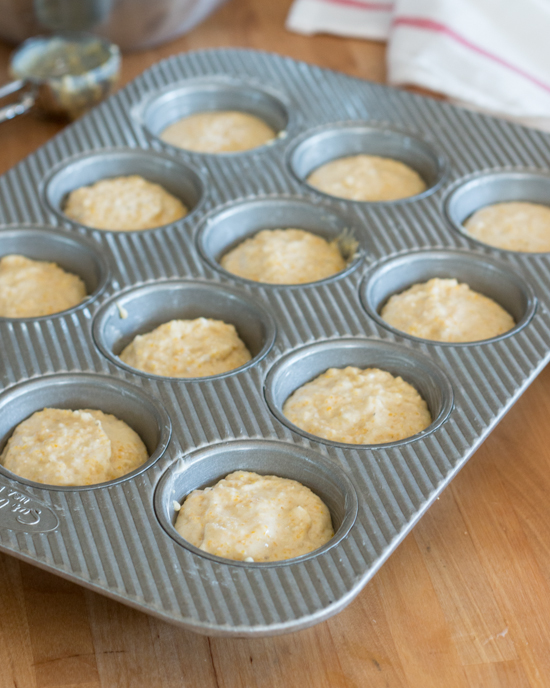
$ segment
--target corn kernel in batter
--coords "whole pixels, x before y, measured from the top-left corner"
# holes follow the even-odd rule
[[[42,484],[73,486],[91,485],[115,479],[132,471],[144,463],[148,457],[147,449],[138,435],[127,424],[110,414],[88,409],[74,411],[63,409],[46,408],[36,412],[17,426],[5,447],[0,459],[5,468],[20,476]]]
[[[273,476],[263,476],[252,472],[238,471],[228,475],[214,486],[192,492],[184,501],[179,511],[175,526],[177,531],[192,544],[209,553],[232,560],[261,562],[285,560],[303,555],[317,549],[330,540],[334,533],[328,508],[310,489],[296,481]]]
[[[40,317],[60,312],[73,307],[81,302],[86,296],[86,289],[84,283],[79,276],[66,272],[54,263],[33,260],[17,254],[3,256],[0,262],[0,316],[12,318]]]
[[[432,419],[426,403],[415,389],[401,378],[392,376],[389,372],[374,368],[361,369],[349,366],[342,369],[332,368],[299,388],[287,399],[283,407],[283,413],[296,426],[309,433],[331,441],[352,444],[376,444],[397,441],[416,434],[430,425]]]
[[[289,228],[285,229],[262,230],[254,236],[247,239],[223,256],[220,263],[223,268],[236,275],[255,281],[274,284],[303,284],[323,279],[343,270],[347,265],[340,252],[337,242],[330,242],[312,233],[299,229]]]
[[[176,221],[187,215],[188,210],[180,200],[169,193],[160,185],[148,181],[137,175],[100,180],[89,186],[85,186],[74,190],[69,194],[64,210],[65,215],[79,223],[97,229],[116,231],[144,230],[159,227]]]
[[[229,371],[244,365],[252,356],[239,336],[234,326],[215,319],[198,318],[194,320],[172,320],[143,335],[139,335],[120,353],[120,359],[125,363],[144,372],[156,375],[170,377],[196,377],[211,376]]]
[[[512,316],[493,300],[470,289],[468,285],[453,279],[432,278],[429,282],[414,285],[402,293],[391,296],[381,311],[381,317],[393,327],[414,336],[434,341],[453,342],[469,342],[487,339],[503,334],[513,328],[515,324]]]
[[[276,137],[276,133],[268,124],[258,117],[242,111],[213,111],[196,113],[177,121],[165,128],[159,137],[166,142],[184,149],[201,153],[225,153],[246,151],[268,143]]]
[[[478,240],[486,244],[507,250],[525,252],[550,252],[550,207],[545,205],[527,202],[504,202],[484,207],[473,214],[464,224],[467,233]]]
[[[348,200],[373,202],[380,201],[390,201],[410,197],[423,192],[426,188],[426,184],[415,170],[400,161],[371,155],[361,154],[337,159],[322,165],[311,173],[307,179],[307,183],[321,191],[330,195]]]

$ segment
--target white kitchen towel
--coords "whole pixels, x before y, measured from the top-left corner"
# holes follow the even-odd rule
[[[327,32],[341,35],[383,38],[383,26],[387,27],[385,35],[389,41],[387,57],[389,82],[395,85],[413,84],[443,93],[454,99],[494,113],[530,119],[535,125],[550,117],[550,0],[395,0],[391,3],[362,0],[295,0],[287,21],[288,29],[305,33]]]
[[[389,34],[393,8],[395,0],[295,0],[288,16],[286,25],[289,30],[309,35],[317,33],[329,33],[343,36],[379,40],[386,40]]]

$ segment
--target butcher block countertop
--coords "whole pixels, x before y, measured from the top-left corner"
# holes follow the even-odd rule
[[[259,685],[274,688],[548,688],[550,684],[550,370],[546,368],[358,597],[340,614],[316,627],[290,635],[255,640],[207,638],[169,625],[0,553],[0,688],[169,688],[252,688]],[[379,43],[324,36],[308,38],[285,32],[283,23],[291,0],[232,0],[189,35],[154,50],[123,56],[122,86],[158,60],[179,52],[209,47],[236,46],[267,50],[382,83],[385,78],[385,46]],[[59,131],[62,125],[28,116],[0,126],[0,172],[4,172]],[[0,43],[0,83],[5,80],[10,48]]]

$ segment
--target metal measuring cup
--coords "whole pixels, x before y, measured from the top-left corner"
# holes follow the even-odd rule
[[[0,87],[0,98],[22,91],[19,100],[0,108],[0,123],[34,108],[43,114],[74,119],[106,97],[111,91],[119,75],[121,58],[118,46],[94,35],[73,33],[48,36],[39,36],[28,39],[12,54],[10,65],[10,74],[15,80]]]

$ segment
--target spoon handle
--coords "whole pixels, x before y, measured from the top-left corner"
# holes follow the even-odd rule
[[[26,113],[34,105],[36,98],[36,89],[31,87],[31,90],[24,91],[18,100],[0,108],[0,123],[12,119],[17,116]],[[4,98],[25,88],[29,84],[24,80],[17,80],[7,83],[0,87],[0,99]]]

